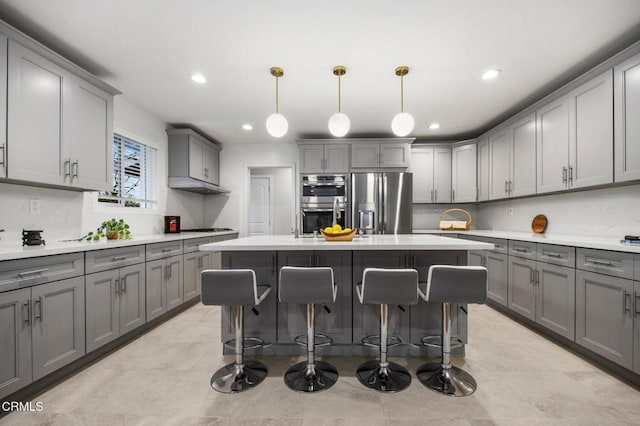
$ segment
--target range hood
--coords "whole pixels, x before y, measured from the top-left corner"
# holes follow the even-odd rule
[[[168,186],[170,188],[184,190],[201,194],[228,194],[230,191],[217,185],[213,184],[189,177],[169,177]]]

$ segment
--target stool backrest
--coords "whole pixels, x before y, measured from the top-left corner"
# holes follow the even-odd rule
[[[255,272],[251,269],[230,269],[228,270],[206,270],[202,272],[202,279],[201,300],[204,305],[257,305],[258,301],[257,286]]]
[[[303,303],[307,304],[320,303],[331,303],[335,301],[335,287],[333,269],[330,267],[299,267],[285,266],[280,269],[279,288],[279,300],[282,302]]]
[[[427,284],[426,300],[430,302],[453,303],[485,303],[487,296],[487,268],[479,266],[463,266],[433,265],[429,268]]]
[[[361,296],[361,303],[368,304],[416,304],[418,300],[418,272],[414,269],[396,269],[366,268],[363,273]]]

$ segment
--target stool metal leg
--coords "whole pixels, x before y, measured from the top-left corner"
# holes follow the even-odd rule
[[[284,376],[285,384],[292,390],[305,393],[322,391],[331,388],[337,381],[338,377],[338,373],[335,367],[328,363],[315,360],[315,309],[314,304],[306,304],[307,316],[307,360],[293,365],[286,372]]]
[[[409,387],[411,380],[411,376],[407,369],[397,363],[389,362],[387,358],[388,332],[388,304],[381,304],[380,339],[380,360],[366,362],[359,366],[356,374],[359,381],[365,386],[372,389],[383,392],[397,392]]]
[[[211,385],[214,390],[224,393],[238,393],[253,388],[262,382],[266,377],[268,371],[266,365],[257,361],[243,361],[244,344],[243,321],[244,317],[242,304],[235,307],[235,362],[224,366],[215,373],[211,379]]]
[[[417,372],[417,378],[423,385],[432,390],[439,393],[451,396],[467,396],[471,394],[476,390],[477,386],[476,382],[470,374],[459,368],[451,365],[450,359],[451,341],[451,305],[448,303],[443,303],[442,308],[442,321],[443,325],[442,342],[442,364],[426,364],[419,368]]]

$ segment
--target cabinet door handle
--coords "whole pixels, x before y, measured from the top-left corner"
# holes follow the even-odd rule
[[[532,269],[530,269],[530,284],[534,285],[534,270]]]
[[[0,165],[6,166],[5,159],[5,146],[3,143],[1,146],[0,144],[0,148],[2,151],[2,156],[0,158]]]
[[[308,262],[308,266],[310,267],[314,266],[313,263],[313,255],[309,255]]]
[[[164,267],[164,277],[166,281],[169,277],[169,273],[168,270],[169,268],[166,264]]]
[[[452,189],[452,201],[455,200],[455,189]]]
[[[508,193],[508,180],[505,180],[504,191],[506,193]]]
[[[437,189],[433,192],[435,192],[434,201],[437,201],[437,197],[438,199],[437,194]]]
[[[116,278],[115,281],[115,294],[118,295],[120,294],[120,282],[119,278]]]
[[[44,317],[43,313],[44,309],[43,302],[44,302],[44,298],[45,297],[41,296],[40,297],[37,301],[36,299],[34,306],[35,305],[37,305],[38,309],[38,313],[35,317],[35,319],[39,319],[41,323],[42,322]],[[34,312],[35,310],[35,306],[34,307]]]
[[[66,181],[66,177],[71,177],[71,164],[70,166],[71,161],[70,159],[66,159],[64,163],[64,177]]]
[[[569,166],[569,183],[572,184],[573,178],[573,166]]]
[[[72,175],[72,180],[73,178],[77,179],[78,177],[78,171],[79,167],[78,164],[78,160],[77,160],[72,163],[72,170],[73,174]]]
[[[417,268],[416,257],[417,256],[412,256],[411,265],[412,268],[415,269]]]
[[[31,321],[31,304],[29,299],[28,298],[26,302],[23,306],[23,310],[24,308],[26,311],[24,322],[25,323],[28,325],[30,325]]]
[[[565,183],[567,182],[567,169],[568,168],[564,167],[562,169],[562,182]]]
[[[536,270],[535,273],[535,284],[538,285],[539,285],[540,281],[540,275],[539,270]]]
[[[634,316],[636,316],[640,315],[640,308],[638,308],[638,302],[640,299],[640,293],[638,293],[634,292]]]
[[[121,280],[121,290],[122,294],[126,294],[126,277],[122,277]]]
[[[430,192],[430,199],[433,203],[434,199],[434,192],[433,188]]]
[[[43,268],[43,269],[28,271],[18,273],[18,275],[20,278],[24,278],[29,276],[32,275],[40,274],[44,273],[48,271],[48,268]]]
[[[626,291],[627,290],[623,290],[623,314],[629,312],[630,310],[630,308],[627,303],[628,297],[632,296],[631,295],[631,293]]]
[[[276,259],[275,255],[272,255],[271,258],[272,273],[272,277],[275,277],[276,275]]]
[[[510,195],[513,191],[512,188],[513,184],[511,180],[509,180],[509,193]]]
[[[476,191],[476,201],[479,201],[479,189],[477,186]]]

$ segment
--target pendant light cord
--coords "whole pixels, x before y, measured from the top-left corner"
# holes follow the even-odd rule
[[[341,77],[339,74],[338,77],[338,113],[341,113]]]
[[[401,113],[403,113],[403,105],[404,101],[403,96],[404,91],[403,86],[403,79],[404,75],[402,73],[401,75],[401,109]]]
[[[279,111],[278,108],[279,100],[278,96],[279,91],[278,90],[278,78],[276,75],[275,80],[276,80],[275,83],[276,97],[275,95],[276,101],[276,113],[277,115]]]

